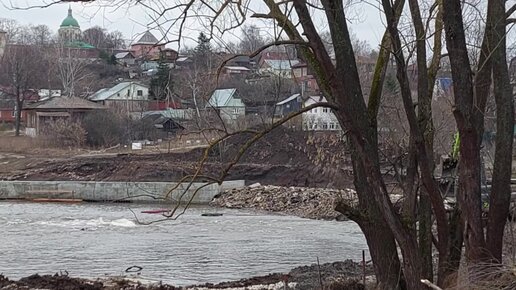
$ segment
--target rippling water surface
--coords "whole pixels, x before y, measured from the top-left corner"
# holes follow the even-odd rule
[[[64,269],[74,276],[93,278],[97,277],[123,275],[126,268],[135,265],[142,267],[141,276],[146,279],[166,282],[177,285],[184,285],[210,282],[214,283],[282,271],[287,271],[296,266],[311,264],[319,257],[321,263],[347,259],[361,259],[361,250],[366,248],[365,240],[358,226],[351,222],[335,222],[308,220],[295,217],[254,213],[246,211],[206,208],[192,208],[176,221],[169,221],[148,225],[138,225],[130,209],[142,220],[153,220],[160,215],[141,214],[142,210],[156,209],[154,205],[54,204],[1,202],[0,207],[0,272],[11,278],[18,278],[36,273],[52,274]],[[204,217],[200,215],[207,212],[221,212],[224,216]]]

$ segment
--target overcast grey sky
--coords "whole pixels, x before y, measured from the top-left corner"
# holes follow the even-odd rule
[[[131,40],[137,37],[147,29],[147,25],[152,22],[152,12],[144,7],[136,4],[131,5],[125,4],[117,7],[107,6],[102,6],[101,1],[88,4],[71,3],[75,18],[79,21],[82,31],[93,26],[100,26],[108,30],[118,30],[122,32],[127,40]],[[56,4],[46,8],[22,9],[14,9],[11,7],[29,7],[33,5],[42,5],[46,0],[0,0],[0,18],[9,18],[14,19],[24,25],[31,24],[35,25],[42,24],[46,24],[53,32],[57,32],[59,26],[63,19],[67,16],[68,4]],[[378,9],[368,4],[361,4],[353,11],[358,11],[353,17],[354,19],[350,25],[352,30],[360,40],[366,40],[374,48],[378,45],[384,30],[384,25],[381,18],[381,14]],[[195,40],[198,33],[190,33],[186,35]],[[186,44],[191,46],[195,43],[191,40],[185,40]],[[158,38],[162,37],[158,31],[153,31]],[[168,45],[173,48],[177,48],[176,44]],[[193,28],[191,32],[200,30]],[[168,38],[174,38],[170,34]],[[238,35],[239,31],[234,32]]]

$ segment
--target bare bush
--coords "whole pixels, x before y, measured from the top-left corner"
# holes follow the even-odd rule
[[[116,145],[125,142],[128,138],[127,130],[128,126],[122,117],[112,112],[102,111],[89,113],[83,120],[83,126],[87,133],[86,142],[88,145],[98,147],[107,147]]]
[[[87,132],[81,125],[79,122],[75,122],[68,119],[63,119],[59,118],[49,123],[45,129],[45,135],[48,136],[50,142],[57,147],[80,147],[85,144]]]

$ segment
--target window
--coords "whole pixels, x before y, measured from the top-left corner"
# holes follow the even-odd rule
[[[127,92],[127,96],[130,96],[130,89],[128,89]]]
[[[13,109],[12,114],[11,112],[11,117],[13,117],[13,119],[16,115],[17,107],[16,105]]]
[[[328,113],[328,108],[324,107],[323,109],[322,107],[323,113]]]
[[[143,96],[143,90],[137,90],[137,96]]]
[[[238,108],[234,108],[233,110],[233,114],[238,114],[239,113],[239,109]]]
[[[317,113],[317,108],[313,108],[315,109],[312,109],[312,113]]]
[[[331,122],[329,126],[330,129],[332,130],[336,129],[336,124],[333,122]]]
[[[328,122],[327,124],[326,122],[322,124],[322,128],[323,130],[327,130],[328,128]]]

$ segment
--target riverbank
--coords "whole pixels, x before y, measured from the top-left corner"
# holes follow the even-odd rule
[[[180,287],[158,283],[151,284],[147,283],[141,283],[141,280],[130,277],[91,280],[71,277],[61,274],[40,276],[36,274],[16,281],[12,281],[5,277],[0,275],[0,290],[30,290],[34,289],[65,290],[166,290],[204,290],[215,289],[238,290],[285,289],[285,283],[289,285],[287,289],[306,290],[319,289],[322,285],[328,289],[338,289],[359,290],[366,289],[362,283],[364,272],[362,265],[347,259],[346,261],[298,267],[293,269],[288,273],[276,273],[239,280],[214,284],[208,284]],[[368,264],[364,270],[368,281],[372,281],[372,267]]]
[[[337,204],[340,200],[353,198],[355,192],[351,189],[339,190],[323,188],[287,187],[255,184],[249,186],[231,189],[224,192],[216,196],[211,203],[212,206],[239,209],[250,209],[278,213],[313,219],[332,220],[346,220],[345,216],[335,210]]]

